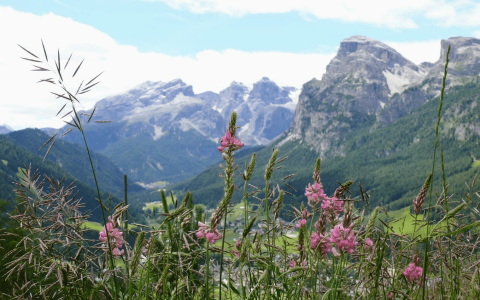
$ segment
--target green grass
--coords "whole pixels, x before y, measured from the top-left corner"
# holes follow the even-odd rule
[[[82,226],[82,229],[89,228],[87,229],[92,229],[92,230],[100,232],[103,228],[104,226],[97,222],[86,221]],[[129,229],[135,229],[138,227],[130,224],[128,225]]]
[[[82,225],[82,229],[88,228],[99,232],[103,229],[103,227],[100,223],[96,222],[87,221]]]
[[[1,161],[6,167],[8,165],[8,161],[4,160],[1,160]]]
[[[480,160],[477,160],[472,163],[472,168],[480,167]]]
[[[150,212],[153,212],[154,209],[159,209],[157,210],[163,211],[163,206],[161,201],[155,201],[157,202],[153,202],[145,203],[145,204],[143,208],[144,211],[150,210]],[[167,195],[166,200],[167,198],[167,203],[170,207],[170,204],[173,204],[171,197]],[[174,195],[175,202],[176,201],[178,201],[177,197]]]
[[[415,227],[415,216],[410,213],[410,207],[405,208],[388,212],[389,219],[390,223],[389,224],[394,233],[402,235],[406,234],[411,235],[416,231],[415,235],[425,236],[427,232],[427,229],[432,230],[434,225],[420,227],[423,223],[424,215],[420,213],[417,217],[417,224]],[[446,225],[443,221],[437,228],[438,229]]]
[[[227,221],[231,222],[237,219],[238,218],[242,218],[243,221],[244,217],[244,204],[245,203],[241,202],[237,204],[231,209],[231,215],[230,213],[227,217]],[[253,208],[249,207],[249,211],[250,210]]]

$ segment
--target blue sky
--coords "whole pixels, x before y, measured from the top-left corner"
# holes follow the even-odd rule
[[[16,129],[28,127],[57,127],[64,124],[54,117],[59,104],[51,99],[48,88],[35,84],[40,74],[32,74],[30,65],[18,58],[25,53],[15,44],[21,44],[35,53],[42,53],[40,39],[43,39],[51,56],[59,48],[64,60],[73,52],[72,65],[86,59],[80,76],[91,77],[102,71],[106,71],[98,88],[84,97],[85,108],[90,108],[97,101],[107,96],[123,92],[147,80],[164,81],[180,78],[193,86],[195,92],[199,93],[208,90],[219,92],[235,80],[250,86],[265,76],[284,86],[294,86],[301,89],[302,84],[315,77],[320,79],[342,40],[353,35],[364,35],[386,43],[417,64],[424,61],[434,62],[439,58],[440,40],[453,36],[469,36],[480,37],[480,2],[467,0],[405,0],[401,1],[357,0],[141,0],[0,0],[0,38],[4,46],[0,48],[0,80],[8,83],[0,92],[0,124],[5,123]]]
[[[381,41],[409,42],[441,39],[456,35],[473,36],[476,31],[480,30],[480,26],[442,26],[442,19],[427,19],[420,13],[413,13],[409,17],[417,24],[417,28],[390,28],[386,25],[381,25],[337,19],[319,19],[314,16],[299,12],[247,14],[236,16],[218,12],[196,13],[184,7],[176,9],[161,1],[127,0],[39,0],[1,0],[0,5],[12,7],[16,10],[40,15],[52,12],[57,15],[67,17],[81,23],[90,25],[112,37],[120,44],[135,45],[140,52],[158,52],[170,55],[192,55],[206,49],[220,50],[233,49],[248,51],[274,51],[303,53],[335,51],[341,40],[353,35],[364,35]]]

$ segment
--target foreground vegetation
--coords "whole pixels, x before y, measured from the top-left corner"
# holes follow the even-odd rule
[[[289,193],[273,181],[285,158],[280,158],[278,149],[274,149],[266,164],[261,188],[249,184],[257,164],[255,152],[243,170],[236,165],[234,153],[245,146],[236,134],[236,112],[232,113],[231,120],[218,150],[224,162],[222,176],[224,183],[220,204],[210,213],[201,206],[195,206],[192,195],[186,191],[182,201],[160,190],[160,202],[146,207],[147,225],[131,222],[126,186],[123,202],[113,203],[101,194],[87,141],[83,138],[96,184],[96,194],[101,224],[92,223],[72,185],[61,179],[49,176],[42,177],[30,167],[23,168],[15,193],[17,201],[14,212],[6,219],[7,203],[0,201],[1,225],[8,229],[2,237],[2,298],[7,299],[475,299],[480,297],[480,275],[478,269],[478,230],[480,215],[475,204],[479,195],[475,192],[476,178],[467,184],[463,199],[449,195],[442,147],[438,141],[444,90],[442,90],[435,134],[431,170],[421,170],[424,182],[408,209],[389,213],[382,205],[369,210],[370,195],[358,184],[358,197],[351,197],[355,184],[350,180],[340,184],[327,196],[321,180],[321,160],[312,161],[313,178],[303,192],[304,199],[298,206],[285,204]],[[59,53],[53,70],[36,66],[39,70],[52,71],[58,76],[57,81],[44,79],[61,87],[62,92],[54,93],[71,107],[69,125],[85,138],[84,129],[94,116],[77,113],[78,96],[94,87],[96,77],[85,84],[81,83],[75,93],[68,91],[63,82],[68,61],[62,69]],[[442,191],[434,195],[432,185],[436,173],[442,174]],[[234,235],[229,229],[229,222],[238,222],[242,228]],[[293,221],[285,222],[279,213],[285,207]],[[41,58],[28,51],[35,63],[45,63]],[[233,194],[239,192],[241,200],[233,205]],[[441,172],[435,172],[436,160],[440,160]],[[233,178],[241,176],[243,184],[238,184]],[[101,230],[92,237],[91,227]],[[447,75],[448,53],[443,84]],[[287,175],[279,181],[285,181],[293,176]],[[81,65],[72,70],[76,75]],[[433,213],[441,217],[435,222]]]

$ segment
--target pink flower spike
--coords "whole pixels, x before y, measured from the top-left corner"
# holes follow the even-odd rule
[[[409,265],[402,273],[405,277],[407,281],[407,282],[411,283],[412,282],[416,282],[416,284],[421,285],[421,281],[420,280],[422,276],[423,268],[421,267],[416,266],[413,262],[409,264]]]
[[[107,235],[104,227],[101,232],[99,234],[99,240],[102,242],[106,242],[107,240]]]
[[[389,292],[387,295],[387,299],[390,300],[394,299],[393,298],[393,292]]]
[[[296,267],[295,266],[295,261],[296,260],[292,259],[289,264],[290,268]]]
[[[321,234],[317,234],[316,232],[313,232],[311,238],[311,249],[320,251],[320,252],[324,258],[325,257],[327,253],[331,252],[331,250],[330,239]]]
[[[228,129],[225,135],[226,136],[221,137],[220,143],[220,147],[217,147],[218,151],[221,152],[226,148],[230,147],[230,149],[234,150],[238,150],[242,148],[245,144],[241,142],[241,139],[237,139],[233,136],[232,135]]]
[[[206,234],[206,237],[208,241],[212,244],[216,243],[215,242],[215,238],[214,240],[215,234],[210,232]]]
[[[236,242],[235,248],[236,247],[239,251],[241,248],[241,239],[239,238]]]
[[[306,191],[304,195],[307,197],[309,201],[314,203],[316,205],[327,196],[324,192],[322,185],[319,183],[315,183],[312,185],[309,183],[308,187],[306,187]]]
[[[331,243],[335,243],[337,248],[341,251],[345,251],[351,254],[355,251],[356,246],[358,243],[357,239],[354,234],[354,230],[351,228],[344,228],[342,224],[337,224],[330,232],[331,237],[330,240]]]
[[[240,254],[239,251],[238,251],[234,249],[232,251],[237,258],[240,258]]]
[[[373,241],[369,238],[368,237],[365,241],[365,249],[368,250],[369,250],[372,245],[373,247]]]
[[[206,227],[201,227],[201,229],[195,234],[198,239],[199,237],[199,239],[204,237],[205,235],[204,228]]]
[[[308,270],[307,263],[307,261],[305,261],[301,264],[303,265],[305,270]]]
[[[121,252],[118,248],[114,248],[112,251],[112,254],[115,256],[122,256],[124,254],[124,250],[122,248]]]
[[[207,225],[201,222],[198,222],[198,226],[201,228],[206,228],[207,226]]]
[[[296,225],[297,228],[300,228],[307,223],[307,220],[305,219],[300,219]]]

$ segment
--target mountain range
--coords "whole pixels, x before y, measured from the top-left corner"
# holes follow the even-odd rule
[[[303,190],[310,181],[316,157],[322,157],[322,182],[330,195],[338,185],[337,181],[354,180],[370,192],[372,205],[384,204],[396,209],[408,205],[418,192],[431,167],[434,129],[447,48],[451,46],[442,121],[439,132],[451,191],[461,196],[465,181],[469,181],[479,169],[478,137],[480,133],[479,111],[480,39],[456,37],[441,41],[441,57],[434,63],[414,64],[388,45],[368,37],[354,36],[342,41],[337,54],[320,80],[314,79],[304,84],[301,91],[291,87],[281,87],[265,77],[251,87],[235,82],[219,93],[209,92],[194,94],[192,86],[178,79],[167,82],[147,82],[123,93],[100,100],[97,104],[94,120],[112,120],[111,123],[89,123],[85,130],[90,148],[98,152],[119,169],[114,174],[127,174],[130,179],[143,185],[155,182],[157,187],[168,183],[178,196],[190,189],[196,201],[211,207],[217,205],[223,194],[223,181],[218,176],[221,157],[216,149],[220,138],[225,132],[230,114],[234,109],[238,114],[238,136],[246,146],[234,156],[241,169],[253,152],[258,152],[257,165],[251,184],[260,187],[264,184],[263,171],[273,148],[280,148],[280,156],[288,156],[284,168],[276,171],[275,180],[294,173],[287,183],[295,189],[290,191],[293,203],[304,201]],[[63,138],[67,142],[82,143],[81,137],[75,131]],[[136,193],[147,198],[154,198],[153,190]],[[58,130],[44,129],[49,133],[63,133],[67,128]],[[438,172],[435,178],[435,188],[439,191]],[[235,176],[237,185],[242,185],[240,176]]]
[[[220,159],[216,148],[220,138],[224,135],[231,114],[235,109],[240,115],[238,123],[244,141],[251,146],[264,145],[281,135],[290,125],[294,115],[295,105],[293,101],[299,92],[293,87],[280,87],[272,81],[265,77],[249,88],[240,83],[234,82],[220,93],[208,92],[197,94],[193,93],[193,87],[178,79],[167,82],[146,82],[124,93],[102,99],[96,104],[95,119],[113,121],[109,123],[89,123],[85,130],[90,148],[107,156],[130,178],[143,184],[162,181],[167,182],[177,182],[193,176]],[[82,143],[82,138],[79,133],[73,132],[64,138],[68,141]],[[62,133],[69,128],[64,127],[58,132]]]
[[[478,140],[480,133],[479,109],[480,39],[456,37],[441,41],[441,55],[435,63],[414,64],[388,45],[367,37],[353,36],[342,41],[337,54],[328,66],[321,80],[313,79],[303,85],[292,124],[282,136],[257,153],[257,168],[252,178],[252,185],[259,187],[264,186],[263,171],[273,148],[280,148],[280,157],[288,156],[283,168],[277,171],[277,179],[295,173],[288,181],[295,191],[283,186],[293,194],[291,201],[297,204],[306,199],[303,195],[305,186],[310,182],[316,157],[322,157],[322,181],[328,194],[332,194],[338,186],[337,180],[342,182],[353,180],[356,186],[360,183],[371,195],[370,203],[376,205],[384,204],[396,209],[409,205],[420,189],[432,166],[434,135],[442,79],[448,45],[451,46],[442,121],[440,129],[440,139],[445,155],[445,168],[450,191],[461,197],[465,187],[464,182],[471,182],[478,169],[477,159],[480,155]],[[180,194],[189,189],[199,202],[214,206],[221,200],[223,180],[217,176],[221,169],[213,165],[195,177],[170,187]],[[249,155],[239,155],[236,162],[240,167],[240,172],[249,159]],[[434,182],[435,191],[440,192],[440,179],[438,171]],[[441,170],[438,152],[436,170]],[[236,185],[243,186],[239,175]],[[358,197],[358,187],[351,190]]]

